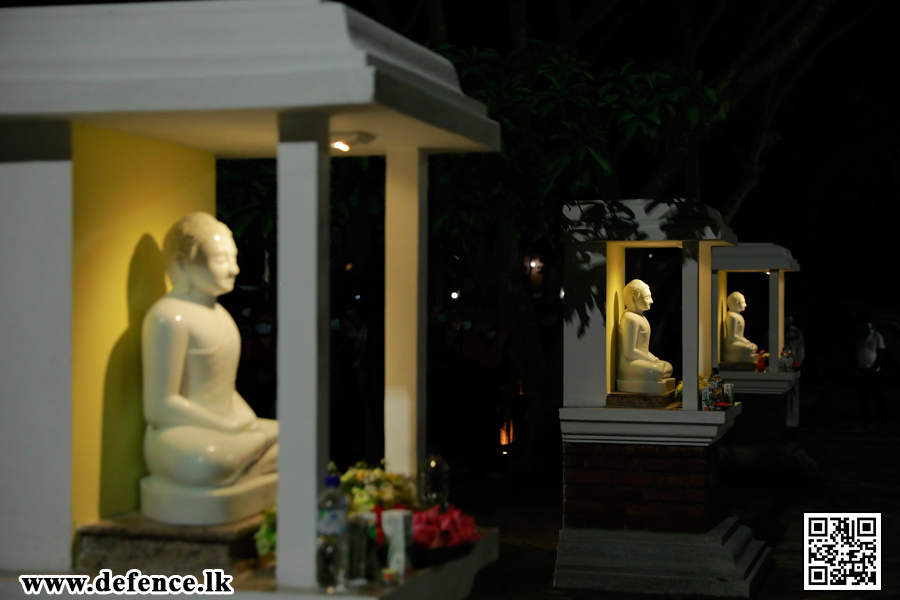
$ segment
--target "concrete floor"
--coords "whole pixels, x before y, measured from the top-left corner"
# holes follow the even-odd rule
[[[760,600],[883,598],[900,598],[900,467],[898,463],[900,435],[887,423],[896,421],[898,399],[889,393],[888,420],[880,419],[878,424],[865,427],[860,420],[854,393],[848,382],[845,387],[830,385],[828,389],[807,385],[802,396],[803,420],[816,426],[802,426],[798,434],[768,445],[762,455],[789,457],[779,465],[770,461],[761,468],[742,468],[741,451],[747,459],[747,448],[733,448],[731,466],[723,465],[721,498],[729,511],[750,526],[756,538],[764,540],[771,546],[775,564],[755,596]],[[534,600],[543,599],[566,600],[652,598],[644,595],[553,588],[552,581],[562,506],[553,495],[531,494],[519,485],[514,492],[502,479],[485,478],[479,485],[483,497],[493,496],[499,503],[475,508],[480,524],[500,527],[501,537],[500,559],[479,573],[471,596],[472,600]],[[803,587],[803,513],[811,512],[882,512],[882,592],[804,592]],[[832,400],[822,403],[823,392]],[[694,596],[675,596],[687,600]]]

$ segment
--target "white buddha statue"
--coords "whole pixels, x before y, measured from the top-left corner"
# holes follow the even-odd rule
[[[619,322],[619,335],[618,368],[616,386],[617,392],[626,392],[652,394],[661,394],[675,389],[675,380],[670,377],[673,371],[671,364],[658,358],[649,352],[650,326],[643,312],[650,309],[653,302],[649,286],[641,280],[634,279],[625,286],[623,293],[626,309]]]
[[[240,520],[275,503],[277,491],[278,421],[258,418],[234,387],[241,346],[239,331],[231,316],[217,301],[218,296],[232,291],[238,271],[237,251],[230,229],[207,213],[195,212],[184,217],[170,229],[165,239],[163,251],[173,289],[151,306],[144,320],[142,335],[143,373],[143,411],[147,425],[144,442],[144,456],[150,475],[141,481],[142,513],[152,518],[172,524],[208,525]]]
[[[751,342],[744,336],[745,324],[745,319],[740,313],[746,309],[747,305],[745,298],[740,292],[735,291],[728,296],[726,301],[728,310],[725,319],[725,336],[723,346],[723,362],[756,363],[758,359],[757,345]]]

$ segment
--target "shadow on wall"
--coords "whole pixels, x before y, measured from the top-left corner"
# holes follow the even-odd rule
[[[608,355],[609,369],[608,383],[610,391],[617,391],[616,386],[616,382],[618,378],[618,360],[620,348],[620,339],[619,316],[625,311],[620,305],[620,293],[617,289],[614,293],[613,311],[611,320],[613,329],[611,337],[611,342]]]
[[[139,509],[139,481],[147,472],[143,457],[143,443],[145,424],[142,411],[141,333],[144,316],[153,303],[166,293],[165,274],[162,253],[153,238],[145,233],[138,242],[130,262],[127,287],[128,327],[115,344],[108,362],[104,387],[99,516],[103,518]]]

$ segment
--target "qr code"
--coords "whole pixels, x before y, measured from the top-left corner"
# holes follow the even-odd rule
[[[881,513],[805,513],[804,536],[805,544],[804,573],[804,590],[881,590],[880,568],[881,564]]]

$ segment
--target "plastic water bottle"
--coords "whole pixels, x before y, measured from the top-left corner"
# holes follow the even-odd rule
[[[718,367],[713,367],[712,374],[709,379],[709,386],[715,402],[717,403],[723,401],[724,392],[722,387],[723,383]]]
[[[428,456],[420,474],[420,498],[425,508],[437,505],[442,513],[446,512],[449,508],[449,466],[439,453],[436,447],[429,447]]]
[[[317,582],[320,587],[329,591],[342,590],[346,587],[346,579],[349,554],[349,545],[347,524],[349,507],[347,500],[339,489],[341,479],[337,476],[328,476],[325,480],[325,489],[319,497],[318,504],[317,531]]]

